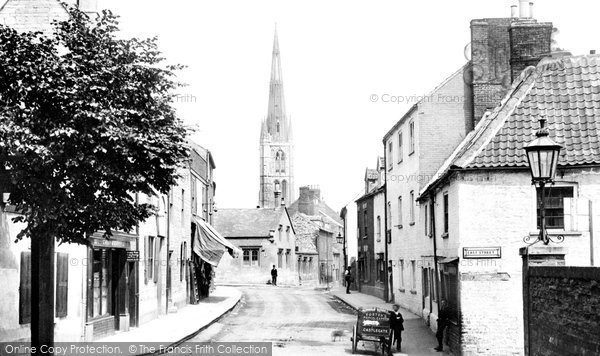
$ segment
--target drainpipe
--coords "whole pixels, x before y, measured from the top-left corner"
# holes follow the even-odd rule
[[[388,215],[387,182],[387,175],[388,167],[387,158],[386,143],[384,138],[383,144],[384,148],[384,221],[385,231],[384,233],[385,237],[384,250],[385,262],[384,285],[384,299],[386,302],[390,302],[389,293],[389,270],[388,245],[389,242],[388,237],[388,223],[387,219]],[[391,238],[391,230],[390,232],[390,240]]]
[[[167,240],[166,244],[167,250],[167,269],[166,298],[166,307],[165,314],[169,314],[169,306],[172,299],[171,293],[172,285],[171,287],[172,282],[172,278],[170,268],[171,259],[170,248],[170,233],[171,199],[171,189],[167,195],[167,218],[166,216],[167,221],[166,234]]]
[[[589,199],[589,224],[590,244],[590,264],[593,268],[594,264],[594,236],[593,215],[593,203],[591,199]]]
[[[437,257],[437,239],[436,234],[435,211],[435,191],[430,191],[431,211],[431,229],[433,244],[434,267],[435,275],[435,281],[434,281],[437,294],[437,313],[438,319],[440,314],[440,295],[441,287],[438,282],[439,276]],[[433,306],[432,302],[432,298],[430,298],[430,314]]]

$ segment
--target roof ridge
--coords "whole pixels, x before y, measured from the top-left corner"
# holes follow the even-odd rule
[[[511,112],[516,108],[526,94],[530,90],[535,82],[534,78],[538,78],[534,74],[537,72],[535,67],[531,66],[525,69],[520,75],[518,80],[513,83],[510,93],[506,95],[499,105],[492,111],[487,111],[474,129],[467,134],[430,180],[419,192],[419,197],[424,194],[439,180],[446,174],[457,160],[459,158],[467,153],[470,148],[477,143],[481,136],[486,133],[486,129],[494,120],[509,101],[521,89],[526,81],[532,78],[532,84],[522,96],[520,100],[516,103]],[[496,134],[503,125],[499,125],[494,132],[476,152],[480,152]],[[503,121],[504,122],[511,115],[506,115]],[[477,155],[475,153],[468,162],[469,162]]]
[[[490,116],[489,123],[491,124],[502,114],[504,114],[500,121],[496,123],[496,125],[491,132],[487,133],[487,137],[481,145],[473,152],[469,155],[462,165],[464,167],[471,163],[475,158],[492,140],[504,125],[506,121],[526,96],[528,92],[532,89],[535,84],[536,80],[542,72],[535,67],[531,66],[525,69],[520,75],[519,80],[514,83],[513,88],[509,94],[502,100],[500,105],[494,110]]]
[[[469,61],[463,65],[457,70],[447,77],[430,91],[418,101],[409,108],[384,136],[384,141],[394,131],[401,122],[412,113],[417,106],[423,102],[425,97],[431,97],[435,92],[448,83],[458,74],[462,71],[469,65],[472,63]]]

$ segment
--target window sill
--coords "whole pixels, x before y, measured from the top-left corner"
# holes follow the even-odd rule
[[[579,231],[568,231],[556,229],[548,229],[547,231],[548,235],[555,236],[562,235],[566,237],[566,236],[573,237],[580,237],[584,234],[583,233]],[[530,232],[529,235],[532,236],[539,236],[539,231],[534,231],[536,232]]]
[[[409,224],[410,226],[414,226],[415,224],[415,222],[410,222]]]
[[[446,232],[447,233],[443,233],[441,236],[443,239],[447,239],[449,236],[450,235]]]
[[[414,154],[416,152],[414,150],[412,151],[408,154],[410,156]]]
[[[414,295],[418,294],[417,293],[417,291],[413,289],[409,291],[411,292],[410,293]]]
[[[402,293],[405,293],[405,289],[403,288],[399,288],[398,291]]]
[[[398,229],[402,229],[403,227],[403,226],[401,223],[400,225],[396,225],[396,226]]]

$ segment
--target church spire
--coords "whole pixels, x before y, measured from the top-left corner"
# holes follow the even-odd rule
[[[268,109],[266,118],[262,121],[260,149],[260,179],[259,206],[263,207],[276,208],[284,204],[291,204],[294,200],[294,155],[291,119],[286,115],[282,73],[281,56],[278,38],[277,27],[275,29],[273,44],[271,70],[269,90]]]
[[[273,43],[272,60],[269,95],[268,111],[267,118],[267,129],[274,141],[288,141],[289,138],[288,131],[289,122],[286,116],[281,62],[281,57],[278,38],[277,27],[275,31]]]

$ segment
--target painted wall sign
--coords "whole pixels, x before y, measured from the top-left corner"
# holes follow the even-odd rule
[[[501,258],[501,247],[463,247],[463,259],[492,259]]]

